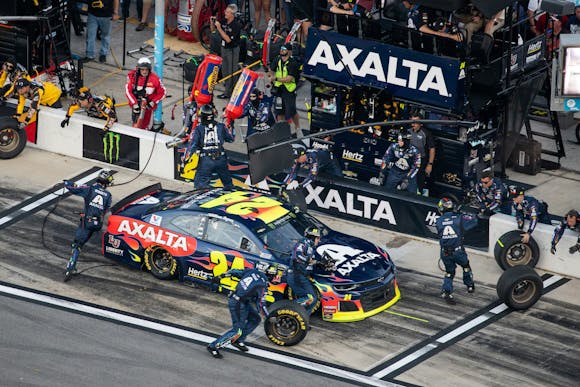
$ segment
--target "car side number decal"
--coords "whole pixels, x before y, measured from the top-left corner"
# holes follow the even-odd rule
[[[230,269],[244,270],[244,259],[240,257],[236,257],[232,260],[231,267],[228,268],[228,261],[226,256],[224,253],[217,251],[212,251],[210,254],[210,261],[216,265],[213,268],[213,277],[218,276],[224,273]],[[230,277],[228,278],[222,278],[220,281],[220,285],[229,289],[232,290],[234,289],[238,282],[235,278]]]
[[[221,206],[226,206],[225,211],[230,214],[248,217],[248,218],[259,219],[265,223],[269,223],[278,219],[286,215],[289,211],[283,207],[281,202],[271,198],[263,196],[248,197],[254,193],[238,191],[223,195],[218,198],[209,201],[201,205],[202,208],[211,208]]]

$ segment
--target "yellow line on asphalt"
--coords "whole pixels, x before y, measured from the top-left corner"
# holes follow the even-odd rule
[[[87,87],[92,90],[94,86],[95,86],[102,82],[109,77],[113,75],[120,74],[118,73],[122,72],[122,69],[119,68],[114,71],[108,73],[98,79],[89,86]]]
[[[384,312],[399,316],[422,322],[429,323],[429,320],[424,319],[408,315],[396,312],[389,310],[385,310]]]

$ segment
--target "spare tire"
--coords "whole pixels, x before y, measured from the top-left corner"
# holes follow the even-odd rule
[[[0,159],[10,159],[15,157],[21,153],[26,145],[27,137],[25,130],[19,128],[17,120],[11,119],[7,119],[0,124]]]
[[[535,304],[541,297],[543,289],[543,282],[540,276],[536,273],[534,269],[528,266],[516,266],[507,269],[499,279],[496,288],[499,298],[510,307],[517,310],[524,310],[529,308]]]
[[[496,243],[494,249],[494,256],[499,266],[504,270],[512,267],[524,265],[531,267],[535,267],[538,262],[540,254],[538,245],[534,238],[530,236],[529,242],[525,244],[521,242],[521,235],[524,231],[514,230],[506,233],[499,238]]]
[[[281,346],[290,346],[295,345],[302,341],[306,336],[308,330],[309,320],[308,314],[304,308],[295,302],[288,300],[282,300],[276,302],[269,307],[269,313],[264,324],[264,328],[268,339],[274,343]]]

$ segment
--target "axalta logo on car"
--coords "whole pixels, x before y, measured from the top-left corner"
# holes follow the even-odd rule
[[[318,247],[317,251],[320,255],[327,254],[335,261],[336,269],[342,276],[348,276],[351,272],[362,264],[382,257],[381,255],[376,253],[365,251],[347,246],[335,244],[325,244]]]
[[[125,233],[132,236],[161,245],[169,247],[176,250],[180,250],[184,252],[188,251],[187,241],[185,237],[166,230],[157,228],[138,221],[122,219],[116,229],[117,233]]]

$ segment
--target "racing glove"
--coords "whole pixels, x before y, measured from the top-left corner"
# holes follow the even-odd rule
[[[555,254],[556,250],[556,245],[552,244],[551,248],[550,250],[551,254]]]
[[[572,246],[569,249],[569,253],[572,254],[573,254],[579,251],[580,249],[580,244],[576,244]]]
[[[155,103],[153,101],[149,101],[147,104],[148,109],[149,109],[153,110],[155,107]]]
[[[60,124],[61,128],[65,128],[64,127],[69,125],[70,116],[69,118],[69,116],[65,116],[67,117],[63,120],[62,120]]]
[[[25,129],[28,124],[28,121],[22,121],[21,123],[20,121],[18,125],[20,129]]]
[[[409,184],[408,179],[405,179],[400,183],[399,188],[401,190],[406,190]]]
[[[379,182],[380,184],[378,185],[382,186],[384,183],[385,175],[382,170],[379,174],[379,178],[378,176]]]
[[[519,230],[522,230],[524,226],[524,221],[520,219],[517,220],[517,225]]]
[[[132,108],[132,113],[135,114],[139,114],[141,110],[139,105],[137,104],[135,104]]]
[[[290,182],[291,183],[286,186],[287,190],[294,190],[298,188],[299,187],[299,183],[295,180],[294,180]]]

